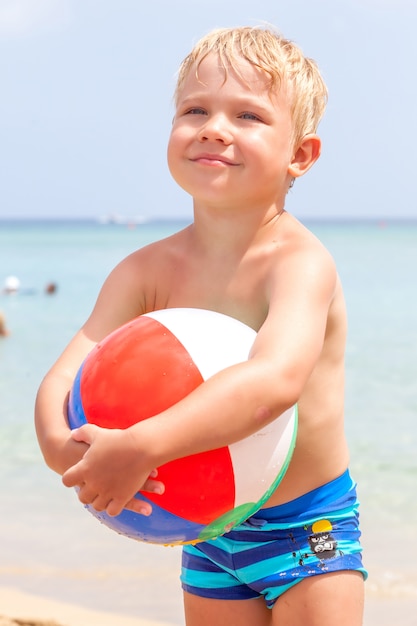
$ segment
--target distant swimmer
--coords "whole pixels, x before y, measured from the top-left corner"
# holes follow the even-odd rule
[[[1,293],[8,295],[20,294],[21,295],[34,295],[40,292],[38,289],[31,287],[22,287],[21,282],[19,278],[13,275],[11,275],[5,279],[3,288]],[[50,282],[46,284],[44,289],[45,293],[50,294],[55,293],[57,289],[57,283]]]
[[[56,293],[57,289],[58,288],[56,283],[52,282],[50,282],[45,286],[45,290],[44,290],[46,294],[51,295],[55,293]]]
[[[15,276],[8,276],[5,280],[4,284],[3,293],[10,294],[16,293],[19,291],[20,287],[20,279]]]
[[[0,337],[4,337],[9,335],[10,334],[7,328],[6,323],[5,317],[3,313],[3,312],[0,311]]]

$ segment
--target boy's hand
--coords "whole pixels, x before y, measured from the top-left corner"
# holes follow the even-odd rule
[[[83,458],[65,472],[62,479],[65,486],[70,487],[78,487],[78,498],[84,504],[88,504],[98,511],[105,511],[112,516],[120,514],[123,509],[127,508],[143,515],[149,515],[153,509],[150,504],[134,497],[139,490],[162,494],[165,486],[160,482],[155,480],[157,474],[156,470],[147,466],[146,461],[134,445],[129,430],[109,429],[101,428],[95,425],[87,424],[73,431],[71,436],[75,441],[87,443],[89,447]]]
[[[62,476],[67,470],[79,462],[88,450],[88,445],[83,441],[77,441],[73,439],[69,427],[65,425],[63,428],[58,428],[54,434],[50,437],[48,459],[47,463],[50,468]]]

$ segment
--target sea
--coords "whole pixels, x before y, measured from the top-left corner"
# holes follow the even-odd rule
[[[0,292],[7,277],[16,276],[21,284],[17,294],[0,293],[0,309],[5,315],[10,335],[0,339],[0,585],[99,610],[183,624],[179,579],[180,549],[144,544],[119,535],[98,523],[79,503],[74,490],[63,487],[60,477],[47,468],[39,451],[33,425],[33,409],[36,392],[43,376],[91,311],[104,278],[117,263],[133,250],[170,234],[186,225],[186,221],[178,219],[129,224],[88,221],[0,221]],[[346,429],[351,451],[351,471],[359,487],[365,565],[369,571],[366,592],[370,598],[415,600],[417,604],[417,221],[319,221],[304,221],[333,254],[344,286],[349,318],[349,329],[346,360]],[[57,286],[55,293],[48,294],[45,287],[52,282]]]

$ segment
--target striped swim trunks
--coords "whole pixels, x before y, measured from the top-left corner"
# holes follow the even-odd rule
[[[366,580],[367,573],[362,564],[357,496],[356,487],[347,470],[341,477],[286,504],[260,510],[245,522],[218,539],[183,547],[181,582],[186,592],[208,598],[244,600],[264,596],[267,606],[272,608],[277,598],[290,588],[305,578],[330,572],[352,570],[361,572]]]

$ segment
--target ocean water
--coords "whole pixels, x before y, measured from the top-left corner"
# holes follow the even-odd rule
[[[145,223],[129,229],[126,225],[70,222],[0,222],[0,289],[7,275],[17,275],[22,285],[18,295],[0,295],[0,310],[4,311],[11,334],[0,343],[0,583],[94,608],[163,620],[176,624],[182,624],[181,596],[178,575],[180,549],[146,545],[121,537],[101,525],[79,505],[74,492],[63,487],[59,477],[46,468],[37,446],[33,425],[33,400],[43,375],[90,312],[102,282],[116,263],[133,250],[184,226],[183,221]],[[417,222],[312,222],[307,224],[334,255],[344,286],[349,316],[349,334],[347,350],[346,427],[351,449],[351,470],[359,485],[365,563],[370,572],[366,593],[375,598],[417,598],[417,452],[417,284],[415,274],[417,263]],[[52,280],[59,288],[54,295],[45,294],[44,287]]]

